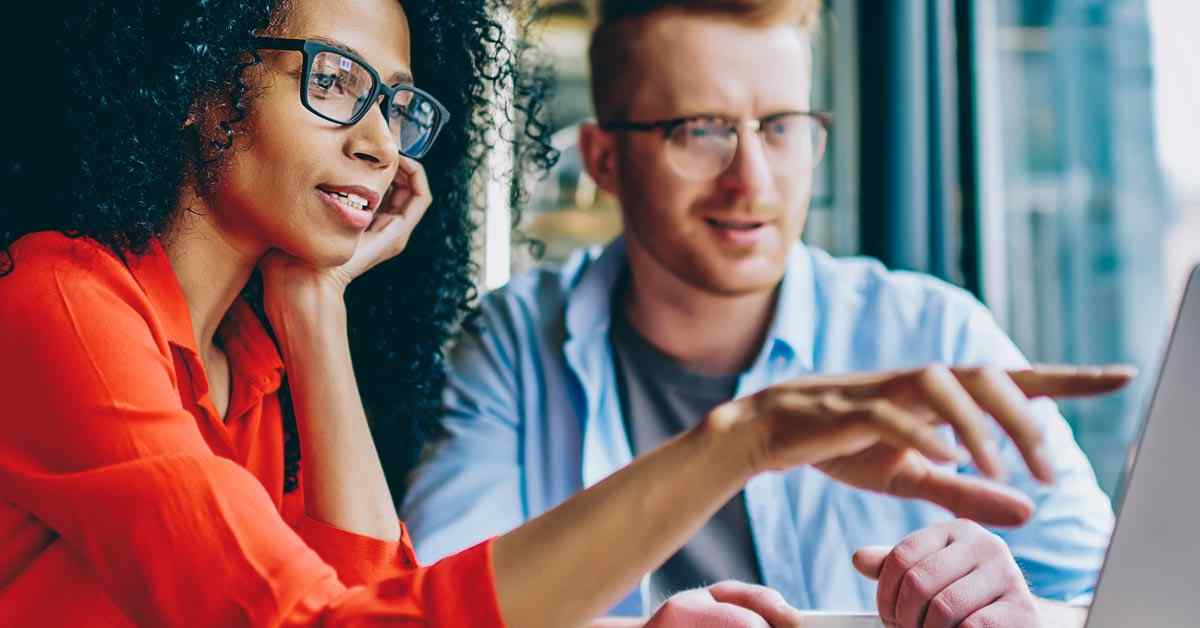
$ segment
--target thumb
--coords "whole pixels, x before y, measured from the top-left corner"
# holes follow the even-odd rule
[[[884,562],[891,552],[892,548],[885,546],[866,546],[855,552],[852,558],[853,563],[856,569],[865,576],[876,581],[879,578]]]

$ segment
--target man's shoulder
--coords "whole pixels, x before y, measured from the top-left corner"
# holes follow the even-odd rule
[[[964,317],[984,307],[971,293],[946,281],[925,273],[890,269],[874,258],[853,256],[847,257],[835,257],[824,251],[813,247],[803,247],[811,263],[814,287],[824,305],[833,309],[857,309],[886,310],[906,318],[921,317],[933,309],[958,312]]]
[[[598,261],[606,249],[596,246],[579,250],[570,255],[562,264],[546,264],[513,276],[507,284],[490,292],[482,298],[480,324],[486,327],[495,325],[498,318],[510,324],[519,324],[536,328],[551,325],[561,326],[572,294],[587,273]]]

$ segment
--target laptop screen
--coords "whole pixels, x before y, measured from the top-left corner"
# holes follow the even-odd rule
[[[1114,535],[1101,574],[1087,626],[1091,628],[1124,628],[1132,626],[1194,626],[1200,624],[1200,594],[1196,587],[1200,550],[1196,529],[1200,516],[1200,267],[1192,273],[1161,368],[1135,455],[1131,455]]]

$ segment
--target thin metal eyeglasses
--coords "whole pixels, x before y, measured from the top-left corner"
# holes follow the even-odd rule
[[[660,131],[666,140],[666,154],[669,162],[680,175],[694,179],[706,179],[714,177],[725,171],[732,163],[737,152],[743,127],[755,132],[762,136],[769,163],[776,171],[795,172],[798,167],[814,168],[823,155],[833,116],[824,112],[800,111],[784,111],[757,119],[735,119],[721,116],[701,115],[651,121],[611,121],[600,125],[603,130],[623,132],[641,132]]]
[[[410,84],[386,85],[374,68],[353,54],[322,41],[266,37],[255,37],[253,41],[257,49],[301,52],[303,56],[300,97],[304,107],[322,119],[346,126],[357,124],[377,103],[402,154],[416,160],[426,155],[450,116],[448,110],[430,94]]]

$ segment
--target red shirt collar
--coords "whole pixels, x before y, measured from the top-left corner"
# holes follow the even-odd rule
[[[251,307],[244,299],[238,298],[218,328],[218,335],[229,358],[231,370],[241,379],[247,379],[265,395],[278,390],[282,378],[283,362],[276,345]],[[162,323],[168,335],[168,342],[179,349],[198,356],[190,312],[180,283],[159,240],[153,239],[144,255],[128,256],[127,263],[135,279],[145,292],[150,301],[163,317]]]

